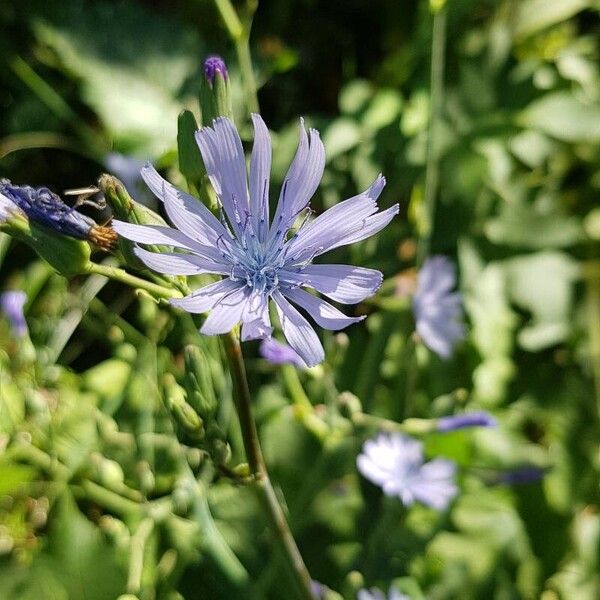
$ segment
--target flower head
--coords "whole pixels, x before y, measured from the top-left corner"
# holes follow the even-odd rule
[[[478,412],[474,412],[457,415],[442,417],[437,420],[437,430],[441,432],[446,432],[471,427],[495,427],[497,423],[496,419],[488,413],[483,411]]]
[[[444,510],[458,491],[454,481],[456,466],[454,462],[442,458],[424,462],[422,443],[400,433],[381,433],[374,439],[365,442],[362,453],[357,457],[357,466],[362,475],[383,489],[386,495],[399,497],[407,507],[417,501],[438,510]]]
[[[408,596],[397,591],[395,587],[390,587],[387,598],[383,592],[377,588],[373,587],[374,588],[359,590],[357,596],[357,600],[411,600]]]
[[[280,342],[273,338],[266,338],[260,343],[259,352],[262,357],[273,364],[292,364],[301,368],[307,366],[296,352],[289,346]]]
[[[28,332],[28,328],[24,314],[24,306],[27,301],[27,295],[22,291],[7,291],[0,294],[0,310],[4,313],[10,324],[15,336],[20,338],[26,336]]]
[[[221,74],[224,79],[228,78],[228,71],[225,63],[222,58],[217,55],[211,55],[206,58],[204,62],[204,72],[206,80],[212,85],[214,82],[215,77],[217,73]]]
[[[215,118],[213,126],[200,129],[196,137],[208,175],[222,206],[222,214],[219,220],[197,199],[173,187],[148,164],[142,171],[142,177],[159,199],[163,200],[168,215],[177,228],[136,225],[118,221],[112,223],[120,235],[139,243],[169,245],[188,252],[184,253],[156,253],[137,248],[137,255],[150,268],[161,273],[183,275],[211,273],[223,276],[219,282],[201,288],[188,296],[170,301],[188,312],[199,313],[210,312],[200,331],[207,335],[223,334],[242,321],[242,340],[268,338],[272,332],[268,306],[270,299],[274,302],[286,340],[309,367],[323,360],[324,350],[315,331],[293,304],[308,312],[318,325],[327,329],[338,330],[363,319],[346,316],[331,304],[305,291],[307,286],[340,303],[355,304],[372,295],[381,284],[382,274],[377,270],[338,264],[311,264],[314,258],[332,249],[365,239],[381,230],[398,213],[398,205],[378,213],[377,199],[386,182],[381,175],[366,191],[331,208],[310,222],[305,216],[296,232],[289,234],[298,217],[304,212],[321,179],[325,162],[324,148],[317,132],[312,129],[307,135],[302,122],[298,150],[283,184],[273,219],[269,219],[269,181],[272,151],[268,129],[259,115],[252,115],[255,136],[250,165],[250,177],[247,181],[245,158],[240,138],[232,122],[226,118]]]
[[[25,214],[29,220],[42,225],[51,230],[64,235],[79,239],[91,241],[103,248],[110,249],[116,241],[116,235],[112,228],[99,226],[91,219],[65,204],[59,196],[44,187],[36,188],[29,186],[21,186],[13,185],[8,179],[0,179],[0,215],[9,211],[11,202],[15,209]]]
[[[465,330],[462,321],[462,297],[460,293],[450,291],[456,286],[456,270],[454,264],[445,256],[435,256],[426,260],[418,275],[417,287],[413,300],[413,310],[415,317],[417,332],[426,346],[443,358],[449,358],[456,343],[464,338]]]

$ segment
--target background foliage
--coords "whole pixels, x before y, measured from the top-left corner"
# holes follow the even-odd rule
[[[600,184],[600,91],[598,67],[598,4],[591,0],[448,0],[445,87],[435,156],[439,163],[439,190],[431,251],[456,257],[469,325],[469,337],[450,361],[441,361],[419,345],[411,355],[412,319],[407,298],[398,293],[414,276],[415,244],[424,227],[424,177],[429,127],[432,18],[428,2],[297,0],[259,3],[251,41],[262,112],[274,135],[274,179],[280,183],[296,146],[298,114],[320,130],[327,150],[326,173],[312,206],[320,211],[366,187],[380,170],[388,177],[382,204],[401,203],[401,216],[378,238],[337,253],[336,259],[382,269],[388,278],[380,295],[359,310],[370,317],[338,336],[325,333],[326,363],[299,376],[315,411],[318,427],[298,409],[304,399],[294,370],[271,368],[246,346],[261,435],[272,476],[286,500],[291,524],[312,576],[351,599],[362,584],[386,589],[391,581],[412,598],[528,598],[592,600],[599,597],[598,426],[600,403],[600,211],[596,201]],[[235,465],[243,456],[218,342],[197,337],[193,322],[98,276],[65,281],[25,247],[0,237],[1,287],[28,291],[27,317],[36,354],[27,356],[0,321],[0,597],[105,600],[129,591],[141,598],[287,598],[289,586],[250,494],[211,466],[189,432],[174,429],[164,400],[175,381],[184,384],[183,345],[188,342],[201,346],[219,404],[218,421],[230,444]],[[236,115],[249,139],[241,81],[235,57],[214,5],[207,0],[150,1],[7,1],[0,6],[0,170],[16,184],[48,185],[57,191],[95,183],[111,151],[151,160],[177,183],[176,123],[181,108],[196,109],[203,55],[221,53],[230,65]],[[360,399],[363,411],[383,418],[434,417],[465,408],[488,410],[499,419],[499,428],[428,435],[427,451],[459,462],[462,493],[446,515],[416,505],[408,511],[359,477],[354,463],[361,444],[375,429],[348,417],[346,390]],[[506,474],[522,467],[544,469],[543,479],[505,486]]]

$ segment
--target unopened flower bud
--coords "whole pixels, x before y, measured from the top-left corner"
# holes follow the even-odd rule
[[[460,429],[472,427],[495,427],[497,423],[496,419],[486,412],[480,411],[482,412],[474,412],[457,415],[442,417],[437,420],[437,431],[443,432],[447,432]]]
[[[6,317],[10,324],[12,330],[15,337],[22,338],[28,335],[28,329],[24,314],[24,306],[27,301],[27,296],[25,292],[21,291],[6,291],[0,295],[0,310]]]
[[[204,76],[200,94],[200,104],[202,115],[202,121],[205,126],[212,124],[213,119],[220,116],[233,117],[229,79],[227,68],[223,60],[219,57],[214,55],[206,58],[204,64]]]
[[[135,201],[129,194],[122,182],[114,176],[103,174],[98,181],[98,186],[103,193],[115,217],[120,220],[137,224],[168,226],[162,217],[146,206]],[[138,269],[147,268],[133,252],[134,243],[119,235],[118,240],[118,247],[128,265]],[[154,251],[159,251],[164,248],[157,246],[147,246]]]
[[[203,421],[190,404],[186,400],[186,395],[184,389],[177,384],[173,376],[169,374],[165,378],[164,384],[166,405],[179,425],[188,433],[196,437],[202,437],[204,434]]]
[[[209,361],[206,355],[198,346],[189,345],[184,348],[185,372],[184,381],[187,393],[188,401],[205,421],[209,421],[213,418],[217,408],[217,400],[214,390]]]
[[[340,412],[343,416],[350,419],[358,413],[362,412],[362,407],[360,399],[350,392],[346,391],[339,394],[337,400]]]

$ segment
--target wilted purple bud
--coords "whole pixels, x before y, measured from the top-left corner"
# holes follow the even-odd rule
[[[204,64],[204,72],[206,80],[212,85],[214,82],[215,77],[217,73],[220,73],[224,79],[228,79],[228,71],[225,63],[221,57],[216,55],[211,55],[205,59]]]
[[[497,423],[496,419],[488,413],[482,411],[480,412],[474,412],[451,416],[444,417],[437,419],[436,429],[440,432],[446,432],[471,427],[495,427]]]
[[[465,330],[462,321],[462,297],[460,293],[450,291],[456,286],[456,270],[454,264],[445,256],[435,256],[426,260],[418,275],[417,289],[413,299],[413,310],[415,318],[417,332],[426,346],[443,358],[449,358],[456,343],[464,338]]]
[[[499,474],[491,484],[523,484],[536,482],[542,479],[545,474],[545,469],[534,466],[525,466]]]
[[[6,206],[6,202],[10,201],[27,216],[29,220],[35,222],[63,235],[84,240],[88,240],[107,250],[113,247],[117,237],[112,228],[99,226],[90,218],[82,214],[65,204],[59,196],[45,187],[35,188],[28,186],[21,186],[13,185],[8,179],[0,179],[0,195],[3,199],[1,205]]]
[[[266,338],[261,343],[259,349],[260,355],[272,364],[291,364],[304,369],[306,365],[300,357],[291,347],[272,338]]]
[[[406,507],[418,502],[439,510],[444,510],[459,491],[454,480],[457,465],[452,461],[439,458],[424,463],[423,444],[401,433],[381,433],[375,438],[365,442],[362,453],[357,457],[357,466],[362,475],[381,488],[386,495],[398,497]]]
[[[24,306],[27,300],[27,295],[22,291],[7,291],[0,294],[0,310],[4,313],[12,328],[15,337],[21,338],[28,334],[28,329],[24,314]]]

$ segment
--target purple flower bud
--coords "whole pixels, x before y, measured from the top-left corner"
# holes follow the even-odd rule
[[[446,432],[471,427],[493,427],[497,426],[497,422],[495,418],[486,412],[480,411],[482,412],[474,412],[451,416],[444,417],[437,419],[437,431],[442,432]]]
[[[10,324],[15,337],[21,338],[28,334],[28,329],[24,314],[24,306],[27,300],[27,295],[22,291],[6,291],[0,295],[0,310],[4,313]]]
[[[266,338],[260,343],[259,352],[262,357],[273,364],[292,364],[303,369],[307,366],[300,357],[291,347],[272,338]]]
[[[204,71],[205,77],[209,84],[213,85],[216,74],[220,73],[223,78],[226,79],[228,78],[228,71],[225,63],[222,58],[216,55],[211,55],[205,59],[204,64]]]
[[[536,482],[542,479],[545,474],[545,469],[538,467],[529,465],[499,474],[496,479],[491,483],[496,484],[523,484]]]
[[[116,233],[109,227],[98,226],[93,220],[65,204],[59,196],[45,187],[35,188],[28,186],[21,186],[13,185],[8,179],[0,179],[0,197],[2,201],[1,206],[4,207],[10,201],[27,216],[29,220],[42,225],[58,233],[79,239],[92,241],[103,248],[110,249],[116,241]]]

